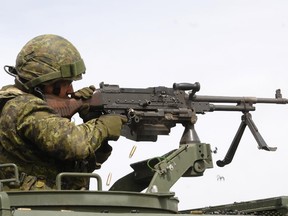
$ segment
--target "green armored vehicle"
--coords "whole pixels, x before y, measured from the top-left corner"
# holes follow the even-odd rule
[[[157,87],[142,89],[134,89],[120,88],[116,85],[106,85],[101,82],[100,87],[93,96],[96,100],[91,99],[91,112],[100,110],[104,113],[117,113],[124,114],[130,119],[123,129],[122,135],[132,140],[139,141],[147,141],[156,142],[158,135],[168,135],[172,127],[179,123],[184,126],[184,131],[180,140],[179,148],[158,157],[145,160],[131,164],[133,171],[117,181],[106,191],[102,191],[102,180],[99,175],[92,173],[60,173],[56,180],[57,189],[46,191],[18,191],[0,192],[0,215],[6,216],[63,215],[111,215],[125,215],[135,213],[139,215],[154,215],[187,214],[206,215],[212,214],[223,215],[240,215],[244,214],[257,215],[288,215],[287,197],[278,197],[248,202],[233,203],[219,206],[183,210],[179,211],[178,206],[179,201],[175,193],[170,191],[171,187],[182,177],[191,177],[202,176],[206,169],[213,168],[212,152],[209,144],[201,142],[195,130],[194,125],[197,120],[197,114],[214,111],[239,111],[243,113],[240,126],[224,159],[217,161],[217,165],[223,167],[231,162],[246,127],[250,129],[256,140],[259,148],[269,151],[277,150],[267,145],[252,120],[250,112],[255,110],[254,103],[267,103],[286,104],[288,100],[281,97],[281,91],[277,89],[275,98],[234,97],[212,96],[200,96],[196,95],[200,88],[200,83],[189,84],[189,83],[174,84],[173,88]],[[74,177],[95,178],[97,182],[97,190],[82,191],[70,190],[62,190],[61,185],[63,178],[76,178]],[[4,184],[17,185],[22,181],[16,164],[1,164],[0,168],[14,168],[15,177],[11,179],[1,179],[1,189]],[[223,103],[237,103],[235,105],[223,105]],[[80,102],[76,100],[74,108]],[[218,106],[214,103],[222,103]],[[51,102],[48,97],[47,102]],[[69,114],[73,114],[73,110]]]

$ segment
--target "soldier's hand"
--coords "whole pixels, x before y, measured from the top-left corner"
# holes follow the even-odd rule
[[[99,116],[103,115],[104,114],[100,111],[94,111],[96,110],[90,111],[90,105],[87,103],[83,103],[83,105],[79,108],[78,113],[80,117],[81,119],[82,117],[83,122],[86,122],[92,119],[99,118]]]
[[[109,114],[107,115],[103,115],[98,118],[98,121],[100,121],[107,127],[108,131],[108,139],[111,140],[118,140],[119,137],[121,132],[122,125],[126,123],[128,120],[126,116],[113,114]]]
[[[101,145],[95,152],[96,162],[95,167],[96,165],[95,169],[100,169],[102,164],[110,157],[112,150],[113,149],[109,144],[107,140],[104,140]]]
[[[94,85],[92,85],[88,87],[85,87],[77,91],[72,93],[71,96],[72,98],[79,99],[83,99],[85,100],[91,98],[93,94],[96,89]]]
[[[83,103],[81,107],[79,108],[78,113],[80,117],[85,122],[89,121],[91,119],[89,115],[90,115],[90,105],[87,103]]]

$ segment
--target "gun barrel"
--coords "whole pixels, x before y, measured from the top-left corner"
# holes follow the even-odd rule
[[[253,104],[258,103],[265,103],[282,104],[286,104],[288,103],[288,99],[284,98],[266,98],[248,97],[241,97],[223,96],[208,96],[194,95],[191,99],[192,101],[201,102],[223,103],[249,103]]]
[[[257,103],[269,103],[282,104],[286,104],[288,103],[288,99],[284,98],[258,98],[257,101]]]
[[[247,105],[236,105],[238,106],[232,105],[212,105],[211,103],[210,107],[211,107],[210,111],[243,111],[241,112],[246,111],[246,112],[249,111],[255,111],[255,107],[251,106],[252,105],[245,106]]]

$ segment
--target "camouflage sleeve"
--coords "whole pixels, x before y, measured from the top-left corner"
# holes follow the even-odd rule
[[[106,126],[96,119],[93,119],[85,123],[78,125],[76,125],[68,119],[60,117],[58,114],[55,114],[54,110],[46,104],[46,102],[38,98],[32,97],[27,104],[23,101],[24,105],[17,119],[17,131],[32,143],[38,146],[42,150],[49,153],[55,157],[62,159],[84,159],[90,154],[94,154],[94,151],[99,148],[102,142],[108,135]]]

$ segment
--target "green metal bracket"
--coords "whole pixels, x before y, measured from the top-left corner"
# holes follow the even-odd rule
[[[204,171],[208,168],[213,168],[213,165],[211,153],[211,149],[209,144],[199,143],[192,143],[190,144],[186,144],[180,145],[179,149],[176,150],[166,157],[162,158],[162,160],[154,166],[154,175],[147,189],[146,193],[165,193],[169,192],[170,188],[177,182],[177,180],[183,176],[187,177],[190,176],[202,176]]]

